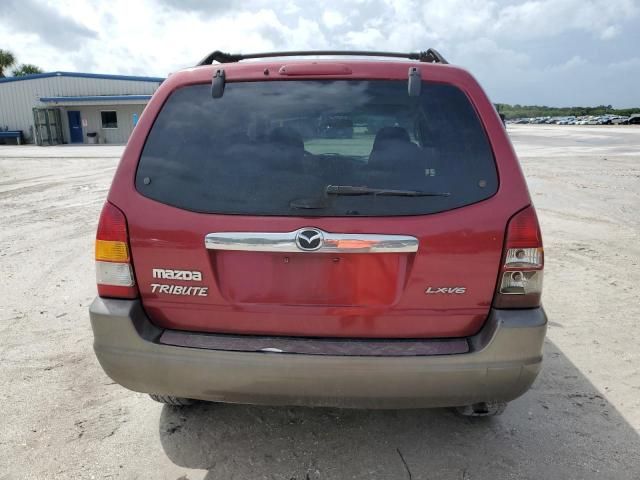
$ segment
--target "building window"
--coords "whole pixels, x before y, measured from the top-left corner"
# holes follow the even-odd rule
[[[101,123],[103,129],[118,129],[117,115],[117,111],[101,111]]]

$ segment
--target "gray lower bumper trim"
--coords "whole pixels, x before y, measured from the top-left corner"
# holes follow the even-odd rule
[[[266,336],[205,334],[168,330],[162,334],[159,340],[162,344],[211,350],[250,352],[265,352],[314,355],[357,356],[421,356],[444,355],[467,353],[470,349],[466,339],[418,340],[338,339],[282,337]]]
[[[534,380],[540,368],[542,357],[541,352],[546,329],[546,317],[542,309],[520,310],[492,310],[482,330],[475,336],[468,338],[469,352],[460,354],[425,356],[353,356],[294,354],[215,350],[163,344],[159,342],[165,333],[150,322],[138,301],[101,299],[97,298],[89,309],[95,339],[94,350],[105,372],[116,382],[134,391],[223,402],[385,408],[454,406],[486,401],[509,401],[523,394]]]

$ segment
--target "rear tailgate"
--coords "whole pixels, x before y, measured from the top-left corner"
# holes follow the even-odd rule
[[[206,84],[165,91],[163,102],[156,101],[156,111],[169,95],[146,141],[134,138],[125,155],[141,156],[138,168],[122,166],[117,175],[135,174],[135,191],[113,192],[109,198],[127,214],[134,270],[145,310],[155,323],[166,328],[191,331],[296,336],[407,338],[460,337],[478,332],[490,309],[501,258],[505,226],[510,216],[529,201],[515,157],[494,111],[486,127],[479,121],[476,109],[493,111],[476,84],[464,77],[480,100],[474,106],[462,90],[451,85],[426,83],[417,99],[408,98],[403,81],[357,82],[336,81],[254,82],[227,85],[223,98],[211,99]],[[405,192],[400,194],[327,196],[327,185],[366,186]],[[338,136],[321,131],[327,115],[351,118],[354,129]],[[498,172],[515,176],[511,186],[498,182]],[[497,170],[498,154],[507,165]],[[406,192],[433,193],[437,196],[410,195]],[[501,141],[490,147],[492,135]]]
[[[475,205],[464,209],[424,217],[376,218],[376,234],[409,235],[419,239],[416,253],[293,253],[211,250],[205,247],[205,236],[221,231],[288,232],[311,225],[327,232],[370,233],[370,219],[317,219],[213,216],[181,211],[145,200],[151,204],[141,210],[141,215],[129,219],[132,252],[138,285],[147,314],[160,326],[181,330],[303,336],[372,337],[400,338],[465,336],[476,332],[485,320],[491,303],[501,255],[504,221],[497,219],[491,203]],[[202,281],[153,277],[156,269],[201,272]],[[207,288],[204,296],[192,289],[189,294],[163,293],[154,284]]]

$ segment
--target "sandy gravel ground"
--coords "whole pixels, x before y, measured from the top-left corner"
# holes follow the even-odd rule
[[[456,417],[447,410],[361,411],[200,404],[182,411],[164,407],[139,394],[128,392],[105,376],[94,357],[87,308],[95,294],[92,239],[98,215],[121,149],[112,147],[0,147],[0,407],[0,479],[296,479],[636,479],[640,478],[640,267],[640,127],[509,126],[542,221],[547,257],[544,300],[550,319],[544,370],[531,392],[511,404],[502,418],[476,421]]]

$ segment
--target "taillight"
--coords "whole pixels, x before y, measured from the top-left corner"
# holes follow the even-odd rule
[[[131,262],[126,219],[123,213],[111,203],[106,202],[102,210],[97,231],[95,249],[96,271],[96,277],[99,296],[104,297],[127,298],[136,298],[138,293],[135,283]]]
[[[539,306],[541,297],[544,261],[543,245],[538,221],[534,208],[530,206],[514,215],[508,223],[502,265],[496,293],[493,304],[495,308],[530,308]]]

